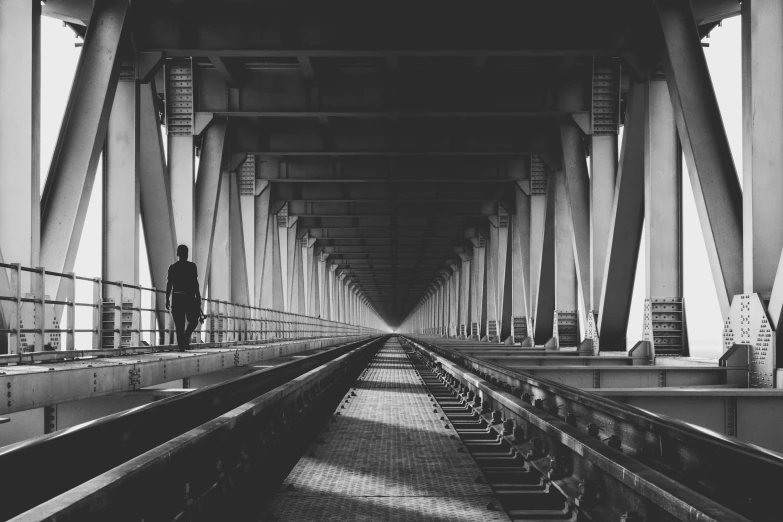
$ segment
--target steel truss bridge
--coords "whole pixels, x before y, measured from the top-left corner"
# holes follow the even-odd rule
[[[783,313],[783,4],[777,0],[550,0],[546,2],[398,2],[239,0],[0,0],[0,390],[0,469],[12,471],[0,477],[0,518],[23,520],[173,520],[252,516],[288,520],[319,519],[298,488],[322,487],[323,515],[442,520],[477,509],[514,520],[777,520],[774,489],[783,475],[783,371],[777,367],[777,332]],[[701,306],[683,299],[683,157],[725,326],[713,361],[690,355],[687,316]],[[41,16],[57,18],[74,31],[81,52],[49,171],[41,172]],[[738,176],[702,47],[704,38],[727,17],[742,17],[742,184]],[[207,318],[190,353],[175,353],[172,321],[164,306],[167,270],[178,244],[188,245],[198,272]],[[326,464],[429,478],[435,472],[406,457],[424,451],[440,467],[455,444],[466,460],[438,470],[446,482],[382,483],[398,496],[394,507],[357,503],[382,476],[367,477],[350,499],[330,488],[352,477],[337,473],[328,487],[295,480]],[[73,272],[97,175],[103,183],[101,278],[86,278]],[[641,241],[645,241],[643,338],[626,337]],[[386,441],[416,433],[431,445],[367,450],[360,435],[371,424]],[[433,512],[405,492],[414,485],[442,499]],[[144,237],[152,286],[141,286],[138,253]],[[402,392],[412,404],[396,410]]]

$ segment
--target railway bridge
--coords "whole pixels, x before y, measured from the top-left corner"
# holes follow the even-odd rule
[[[58,520],[368,520],[779,521],[778,491],[783,481],[783,371],[777,367],[777,329],[783,315],[783,6],[779,0],[612,0],[361,2],[350,0],[0,0],[0,391],[0,520]],[[42,168],[42,16],[60,20],[75,33],[79,57],[49,169]],[[702,299],[717,299],[723,323],[722,340],[706,357],[692,355],[687,316],[700,314],[702,298],[684,300],[684,181],[691,187],[712,282]],[[741,18],[742,158],[733,157],[704,51],[710,33],[732,16]],[[188,246],[197,270],[205,319],[193,335],[190,350],[180,353],[164,290],[178,244]],[[100,274],[79,274],[76,255],[85,242],[95,184],[100,183]],[[644,268],[643,334],[629,336],[637,265]]]

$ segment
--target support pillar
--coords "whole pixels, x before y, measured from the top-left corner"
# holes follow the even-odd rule
[[[725,130],[690,3],[679,0],[658,0],[655,4],[660,20],[664,45],[662,57],[679,136],[681,137],[689,174],[720,305],[725,319],[728,315],[732,297],[743,292],[743,197]]]
[[[487,341],[497,343],[501,342],[502,317],[506,274],[506,263],[508,252],[509,223],[510,217],[507,211],[501,205],[497,216],[490,217],[490,222],[487,261]]]
[[[556,341],[558,348],[578,346],[580,342],[579,323],[579,308],[578,279],[574,254],[571,210],[566,185],[565,174],[561,171],[554,171],[550,178],[553,187],[554,197],[554,229],[555,305],[553,331],[553,337]]]
[[[0,93],[0,199],[0,254],[4,263],[18,263],[28,267],[39,267],[40,243],[40,25],[41,10],[40,3],[27,0],[7,0],[0,3]],[[28,276],[23,292],[30,291]],[[7,277],[4,270],[1,277]]]
[[[230,266],[231,296],[231,301],[238,304],[249,306],[251,291],[249,286],[247,260],[245,249],[245,237],[242,202],[238,181],[238,172],[229,173],[228,181],[229,185],[229,205],[228,212],[229,216]],[[250,220],[247,228],[252,228]]]
[[[197,265],[200,284],[202,285],[202,295],[206,295],[206,288],[210,273],[211,262],[214,258],[212,251],[215,234],[216,221],[218,214],[218,201],[222,194],[223,163],[226,128],[226,119],[215,119],[205,131],[199,168],[199,174],[196,186],[196,212],[194,245],[191,249],[191,258]],[[177,207],[173,204],[175,215],[178,211]],[[176,189],[172,183],[172,194]],[[223,208],[228,209],[228,203]]]
[[[470,335],[471,323],[470,306],[471,302],[470,295],[472,285],[471,276],[472,272],[471,263],[471,253],[462,253],[460,256],[462,262],[459,300],[459,328],[458,337],[461,339],[467,339]]]
[[[529,329],[530,323],[528,292],[530,287],[530,269],[531,199],[518,184],[515,189],[516,203],[516,215],[512,223],[511,268],[510,272],[511,282],[511,310],[510,343],[515,344],[521,344],[530,336]]]
[[[132,65],[123,68],[123,72],[116,88],[105,140],[103,183],[103,243],[102,278],[106,280],[136,285],[139,281],[139,233],[140,195],[137,174],[138,143],[137,116],[137,86]],[[141,305],[139,293],[113,285],[105,285],[103,291],[103,301],[111,301],[118,307],[136,308]],[[133,324],[126,324],[127,314],[117,309],[121,319],[122,330],[128,329],[134,331],[128,336],[121,334],[121,345],[139,346],[139,313],[131,312]],[[114,343],[104,344],[104,348],[119,348]]]
[[[168,172],[171,189],[171,197],[178,243],[187,245],[192,253],[196,244],[194,236],[197,230],[195,180],[195,155],[193,134],[194,126],[194,100],[192,59],[183,58],[169,61],[164,68],[165,81]]]
[[[538,157],[534,156],[531,165],[531,232],[530,236],[531,248],[531,316],[533,320],[532,330],[534,340],[540,344],[553,337],[553,316],[555,308],[555,268],[554,248],[555,204],[553,183],[551,179],[553,174],[546,171],[544,166]]]
[[[94,182],[97,165],[105,140],[110,111],[113,102],[120,69],[116,63],[120,40],[129,10],[129,0],[95,0],[80,58],[41,200],[41,243],[40,264],[49,270],[65,273],[72,272],[78,250],[89,201]],[[46,293],[62,301],[65,297],[65,284],[53,283]],[[16,44],[11,45],[16,51]]]
[[[627,109],[619,169],[613,203],[609,242],[607,251],[598,319],[598,334],[594,339],[594,351],[625,351],[627,347],[626,337],[645,213],[644,191],[646,116],[646,103],[645,86],[641,84],[632,84],[627,97]],[[596,338],[600,340],[600,346],[596,344]]]
[[[230,173],[224,169],[220,174],[222,179],[219,184],[218,199],[214,222],[214,237],[210,254],[210,269],[208,277],[209,298],[216,300],[232,301],[231,288],[231,275],[232,261],[230,215]]]
[[[686,336],[682,293],[682,156],[675,119],[675,115],[664,77],[656,76],[647,81],[647,114],[645,159],[646,293],[644,319],[644,340],[652,342],[657,355],[687,355],[685,343]]]
[[[480,340],[483,336],[482,325],[486,315],[486,298],[484,292],[486,277],[485,263],[486,255],[486,240],[484,236],[479,233],[478,237],[473,239],[473,253],[471,267],[472,271],[471,276],[471,288],[476,290],[471,295],[471,326],[470,337],[475,340]]]
[[[743,102],[743,244],[744,294],[758,293],[764,299],[769,299],[783,246],[783,154],[783,52],[783,3],[775,0],[746,0],[742,2]]]
[[[271,254],[268,254],[270,245],[269,241],[270,237],[269,228],[270,224],[273,220],[270,217],[270,195],[271,191],[268,182],[258,186],[262,181],[257,179],[257,194],[254,199],[253,203],[254,207],[254,224],[253,228],[255,237],[253,266],[254,278],[254,298],[255,306],[266,307],[262,300],[262,288],[270,283],[264,280],[265,269],[265,263],[271,259]]]

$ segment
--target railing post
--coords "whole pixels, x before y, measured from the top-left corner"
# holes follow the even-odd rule
[[[101,344],[103,332],[102,316],[103,314],[102,287],[102,282],[100,278],[93,278],[93,336],[92,349],[97,350],[101,348]]]
[[[21,288],[22,284],[21,269],[21,265],[17,263],[12,263],[13,267],[11,271],[11,287],[15,294],[15,299],[14,304],[11,308],[11,316],[8,321],[9,329],[15,330],[9,337],[9,354],[22,353],[22,295]]]
[[[158,292],[156,288],[153,287],[151,292],[150,307],[150,346],[157,346],[157,330],[156,326],[157,320],[157,296]]]
[[[45,292],[45,270],[41,267],[36,267],[32,277],[33,283],[32,287],[33,291],[34,303],[34,325],[33,327],[36,331],[34,335],[34,351],[44,351],[46,335],[46,315],[45,311],[46,307]]]
[[[65,351],[73,351],[75,348],[75,322],[76,299],[75,292],[76,278],[75,273],[72,272],[68,274],[66,282],[65,292],[67,305],[67,319],[66,330]]]

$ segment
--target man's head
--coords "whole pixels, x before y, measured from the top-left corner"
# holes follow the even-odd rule
[[[189,251],[188,247],[187,246],[183,244],[184,245],[179,245],[177,248],[177,256],[179,259],[184,261],[188,259]]]

